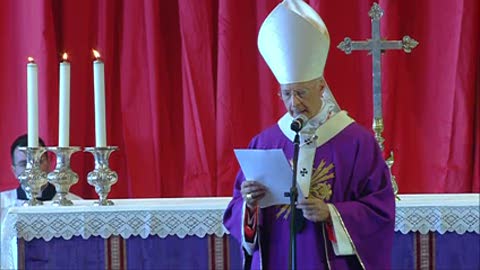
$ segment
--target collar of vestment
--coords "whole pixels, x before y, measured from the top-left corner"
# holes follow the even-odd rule
[[[329,117],[329,118],[316,129],[307,128],[299,133],[300,137],[300,146],[297,169],[297,183],[301,193],[299,195],[306,197],[308,197],[310,186],[310,182],[313,169],[313,163],[316,151],[316,149],[324,144],[341,132],[341,131],[355,121],[348,116],[346,111],[341,111]],[[279,119],[278,124],[281,130],[284,134],[287,137],[293,142],[296,133],[289,128],[294,118],[287,112],[283,117]],[[305,126],[309,126],[309,121]]]

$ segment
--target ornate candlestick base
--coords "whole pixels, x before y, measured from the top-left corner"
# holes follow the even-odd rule
[[[384,150],[384,146],[383,144],[385,140],[382,136],[382,133],[384,129],[383,118],[374,118],[372,126],[372,128],[375,134],[375,138],[377,141],[382,151]]]
[[[48,174],[48,181],[55,186],[57,194],[53,202],[53,205],[58,206],[70,206],[74,203],[66,197],[69,191],[70,187],[78,182],[78,174],[72,171],[70,167],[70,158],[72,154],[80,150],[80,147],[47,147],[47,150],[56,153],[56,166],[54,170]]]
[[[383,118],[374,118],[372,128],[375,134],[375,137],[379,145],[382,152],[383,152],[384,148],[383,144],[385,140],[382,136],[382,133],[384,129]],[[401,200],[400,199],[397,194],[398,194],[398,186],[396,182],[396,178],[392,173],[391,167],[392,168],[394,162],[393,151],[391,151],[390,156],[386,161],[387,165],[388,166],[391,178],[391,182],[393,190],[393,192],[397,200]]]
[[[27,196],[28,200],[22,205],[27,206],[43,205],[42,201],[37,200],[37,198],[41,193],[41,187],[47,183],[47,173],[41,170],[40,165],[41,159],[46,150],[44,147],[18,147],[19,150],[25,153],[27,160],[26,169],[18,177],[18,179]]]
[[[108,146],[106,147],[86,147],[85,151],[93,154],[95,159],[95,169],[88,173],[87,179],[89,184],[95,187],[95,191],[99,196],[99,201],[94,202],[94,205],[113,205],[114,203],[110,200],[107,199],[109,193],[112,185],[116,183],[118,178],[117,173],[113,171],[109,168],[109,157],[112,152],[117,150],[119,148],[115,146]]]
[[[386,160],[387,166],[388,166],[391,177],[392,186],[394,194],[396,198],[396,200],[400,200],[400,198],[398,195],[398,185],[397,185],[395,176],[392,173],[391,169],[393,165],[394,161],[394,158],[393,151],[390,152],[390,157]]]

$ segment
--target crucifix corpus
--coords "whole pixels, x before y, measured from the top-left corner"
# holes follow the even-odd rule
[[[372,56],[372,60],[373,91],[374,117],[372,127],[375,133],[375,137],[382,151],[384,150],[383,142],[385,141],[382,135],[384,129],[382,113],[381,82],[381,54],[387,50],[398,50],[403,49],[406,53],[410,53],[418,44],[418,42],[409,36],[405,36],[400,40],[385,40],[381,38],[380,31],[380,20],[384,13],[380,6],[376,3],[374,3],[369,12],[372,24],[372,38],[365,41],[352,41],[348,36],[336,47],[350,55],[352,51],[361,50],[367,50]],[[398,187],[396,183],[395,178],[391,172],[394,160],[392,151],[386,162],[390,170],[392,184],[395,195],[398,193]]]

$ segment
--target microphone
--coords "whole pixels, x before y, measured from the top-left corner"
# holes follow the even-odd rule
[[[304,127],[308,120],[307,116],[303,115],[304,114],[299,114],[297,117],[296,116],[292,122],[290,127],[292,131],[298,132]]]

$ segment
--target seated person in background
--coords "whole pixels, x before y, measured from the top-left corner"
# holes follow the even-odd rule
[[[26,169],[26,164],[27,162],[25,153],[19,150],[19,147],[26,147],[28,139],[27,133],[18,137],[11,145],[11,151],[12,171],[16,178]],[[8,208],[12,206],[21,205],[20,200],[28,200],[25,192],[20,185],[16,190],[12,190],[0,192],[0,208]],[[53,199],[56,193],[55,186],[48,182],[42,189],[41,197],[36,198],[42,201],[54,200]],[[47,153],[44,153],[40,162],[41,169],[46,172],[49,172],[50,168],[50,161]],[[66,197],[71,200],[77,200],[82,198],[70,193]],[[39,145],[44,147],[45,145],[44,141],[39,137]]]
[[[27,163],[27,158],[25,152],[19,150],[20,147],[26,147],[28,139],[26,134],[17,138],[12,144],[10,150],[11,157],[12,163],[12,170],[17,180],[21,173],[25,171]],[[52,200],[56,193],[55,186],[52,184],[47,182],[47,183],[42,189],[41,196],[36,199],[43,201]],[[46,152],[41,156],[40,164],[41,170],[48,173],[50,169],[50,161]],[[16,199],[23,200],[28,200],[26,193],[20,185],[16,190]],[[44,141],[39,137],[39,146],[45,147]]]

